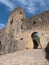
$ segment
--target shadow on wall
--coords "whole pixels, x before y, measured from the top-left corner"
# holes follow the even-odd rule
[[[49,59],[49,41],[48,44],[46,48],[45,47],[46,57],[45,57],[48,61]]]

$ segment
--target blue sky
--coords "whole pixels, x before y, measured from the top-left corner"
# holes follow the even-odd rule
[[[14,8],[20,7],[20,6],[25,9],[26,15],[27,19],[28,18],[35,15],[36,14],[38,14],[44,11],[49,10],[49,0],[0,0],[0,28],[2,28],[6,26],[10,12],[13,10],[14,10]]]

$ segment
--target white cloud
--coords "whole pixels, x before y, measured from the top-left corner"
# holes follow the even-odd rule
[[[39,0],[41,6],[46,6],[46,4],[44,0]]]
[[[16,0],[21,3],[21,4],[25,9],[26,7],[26,11],[32,14],[32,13],[35,14],[38,8],[35,7],[36,3],[35,4],[34,0]],[[23,5],[24,5],[25,6],[23,6]]]
[[[0,29],[4,28],[6,26],[4,24],[0,23]]]
[[[46,8],[46,2],[45,2],[46,0],[39,0],[37,1],[37,0],[16,0],[21,3],[24,8],[26,8],[26,11],[32,14],[36,14],[36,13],[39,9],[38,7],[40,7],[42,9],[42,8]],[[39,4],[39,5],[38,4]],[[24,6],[23,5],[24,5]],[[38,6],[37,6],[38,5]]]
[[[16,0],[19,2],[23,4],[23,5],[27,5],[27,1],[25,0]]]
[[[38,1],[37,0],[0,0],[0,2],[1,2],[7,6],[8,6],[10,10],[10,9],[13,10],[14,8],[18,6],[21,6],[26,9],[27,12],[32,14],[35,14],[39,9],[38,7],[40,7],[40,10],[42,8],[44,9],[45,8],[45,9],[47,8],[46,0],[38,0]],[[49,1],[47,0],[48,3]],[[39,5],[38,5],[39,4]],[[37,5],[38,5],[38,6]]]
[[[0,2],[4,4],[11,9],[15,8],[14,7],[14,5],[11,1],[10,3],[10,0],[0,0]]]

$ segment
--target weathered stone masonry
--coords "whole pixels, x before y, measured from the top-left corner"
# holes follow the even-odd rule
[[[47,11],[43,13],[39,14],[28,19],[26,19],[25,14],[26,16],[24,9],[20,7],[18,8],[11,12],[11,13],[9,17],[8,22],[3,34],[1,33],[3,35],[0,35],[1,36],[0,39],[0,45],[2,45],[2,49],[0,53],[1,54],[3,54],[16,51],[19,50],[29,49],[33,49],[35,47],[33,46],[36,45],[38,46],[35,46],[36,48],[40,48],[45,49],[49,41],[49,35],[48,37],[49,33],[49,11]],[[36,33],[37,34],[38,32],[39,36],[39,40],[38,44],[37,43],[35,44],[36,41],[35,42],[35,38],[32,38],[35,36],[32,34]]]

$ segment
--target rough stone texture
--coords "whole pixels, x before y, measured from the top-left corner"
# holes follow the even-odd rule
[[[0,31],[0,55],[3,54],[10,53],[15,51],[27,49],[31,49],[34,48],[34,44],[33,39],[31,35],[35,32],[38,32],[40,34],[39,39],[40,37],[39,41],[40,39],[40,45],[39,43],[37,48],[40,48],[45,49],[49,41],[49,11],[46,11],[42,13],[32,17],[28,19],[25,18],[25,12],[23,8],[20,7],[11,12],[11,14],[10,14],[6,28],[5,28],[1,30]]]
[[[20,7],[11,12],[11,14],[10,14],[6,28],[0,30],[0,65],[49,65],[49,11],[46,11],[42,13],[32,17],[28,19],[25,18],[25,13],[23,8]],[[40,45],[39,43],[37,48],[43,48],[41,49],[33,49],[35,44],[33,41],[33,39],[32,35],[35,33],[38,32],[40,34],[39,39]],[[26,50],[27,49],[29,50]]]
[[[20,51],[13,53],[2,55],[0,57],[0,65],[49,65],[49,60],[48,62],[45,58],[44,51],[40,49],[34,49],[32,50],[28,50]]]
[[[43,49],[45,49],[49,41],[49,40],[47,40],[47,37],[49,37],[49,31],[48,30],[49,30],[49,11],[46,11],[42,13],[37,15],[30,18],[29,19],[25,18],[25,12],[24,9],[20,7],[20,8],[18,8],[13,11],[12,12],[10,15],[8,20],[8,23],[6,28],[6,32],[7,34],[13,35],[16,40],[20,40],[21,38],[23,38],[25,42],[23,42],[23,40],[21,42],[27,45],[24,48],[32,49],[34,47],[34,44],[32,39],[31,36],[34,32],[38,32],[40,34],[40,43]],[[10,24],[11,21],[14,23]],[[38,47],[38,48],[41,48],[41,47]],[[19,43],[21,43],[19,42]],[[46,42],[44,43],[44,42]],[[48,38],[49,39],[49,38]],[[45,40],[46,40],[46,41]]]
[[[22,40],[16,40],[12,37],[9,35],[5,33],[4,32],[1,36],[0,41],[0,55],[2,55],[8,53],[14,52],[20,50],[22,50],[23,49],[24,51],[26,44],[23,44],[23,42],[25,42],[24,39],[22,43]]]

